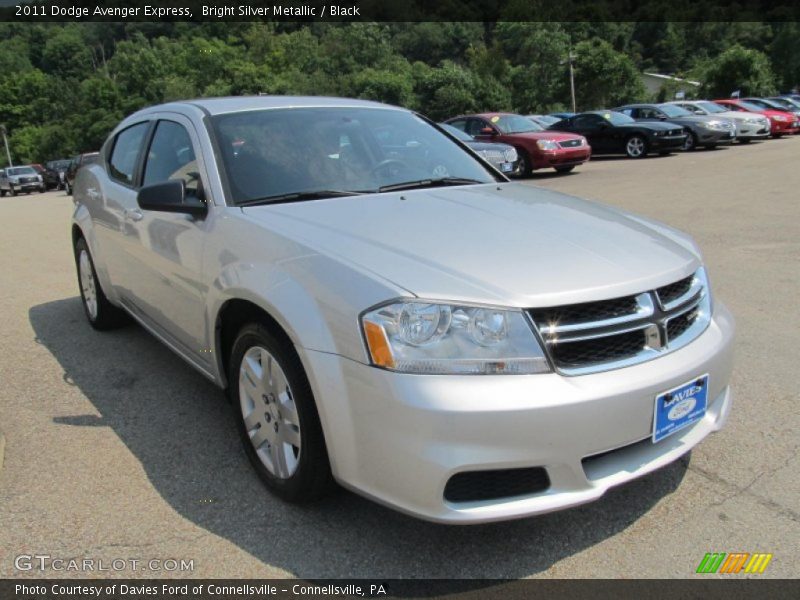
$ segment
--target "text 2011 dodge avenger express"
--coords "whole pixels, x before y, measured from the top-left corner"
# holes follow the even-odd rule
[[[129,116],[110,134],[98,162],[78,172],[72,236],[84,310],[93,327],[107,330],[130,316],[231,396],[248,456],[269,489],[288,501],[317,498],[334,482],[417,517],[448,523],[476,523],[538,514],[594,500],[608,489],[673,461],[724,424],[729,411],[734,321],[712,292],[699,250],[686,234],[626,212],[508,180],[463,145],[414,112],[365,101],[311,97],[244,97],[187,101],[152,107]]]

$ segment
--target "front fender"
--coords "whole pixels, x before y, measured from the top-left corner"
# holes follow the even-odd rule
[[[223,306],[230,300],[245,300],[259,307],[271,316],[283,329],[296,347],[307,350],[340,355],[359,362],[367,362],[366,350],[361,337],[359,314],[369,307],[397,296],[409,294],[405,291],[376,280],[333,259],[319,254],[309,254],[276,263],[238,261],[225,266],[209,287],[208,304],[208,323],[216,324]],[[220,376],[224,376],[224,357],[220,353],[221,343],[218,327],[212,326],[208,328],[212,338],[208,346],[215,349]]]

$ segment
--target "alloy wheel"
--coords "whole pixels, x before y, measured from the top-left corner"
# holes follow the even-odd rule
[[[264,466],[275,478],[288,479],[293,475],[299,466],[301,447],[301,434],[299,418],[292,391],[284,372],[280,365],[270,352],[261,346],[252,346],[243,356],[239,370],[239,399],[245,428],[256,453]]]
[[[83,300],[87,313],[92,321],[97,319],[98,313],[97,290],[91,263],[88,252],[81,250],[79,257],[79,274]]]
[[[645,150],[645,142],[641,137],[635,136],[629,139],[626,145],[626,149],[627,153],[630,157],[636,158],[642,156]]]

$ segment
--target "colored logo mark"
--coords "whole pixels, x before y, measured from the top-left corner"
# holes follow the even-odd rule
[[[752,573],[757,574],[763,573],[774,555],[770,553],[706,553],[696,570],[697,573],[710,574],[716,573],[725,574]]]

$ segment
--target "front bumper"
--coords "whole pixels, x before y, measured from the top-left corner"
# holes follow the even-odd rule
[[[735,129],[725,130],[717,130],[701,129],[697,132],[698,136],[698,145],[722,145],[731,144],[736,138]]]
[[[331,354],[300,350],[317,400],[334,475],[344,486],[406,513],[432,521],[463,524],[503,520],[544,513],[593,501],[610,488],[646,474],[675,460],[724,423],[732,402],[728,384],[732,370],[734,323],[726,308],[717,302],[713,320],[706,331],[686,347],[649,362],[623,369],[575,377],[554,374],[519,376],[447,376],[405,375],[388,372]],[[452,475],[471,470],[545,467],[550,480],[549,489],[531,495],[464,503],[447,502],[444,497],[445,485]],[[654,445],[651,440],[655,396],[704,373],[709,373],[708,411],[703,419]]]
[[[533,168],[535,169],[574,166],[582,164],[589,160],[591,153],[591,148],[588,146],[578,146],[580,147],[560,149],[551,151],[542,151],[533,157]]]
[[[44,188],[45,184],[42,182],[31,182],[21,183],[11,183],[9,189],[13,188],[17,191],[26,192],[33,191],[37,191]]]
[[[654,136],[649,140],[650,149],[654,151],[679,150],[684,147],[686,140],[686,134],[676,136]]]

